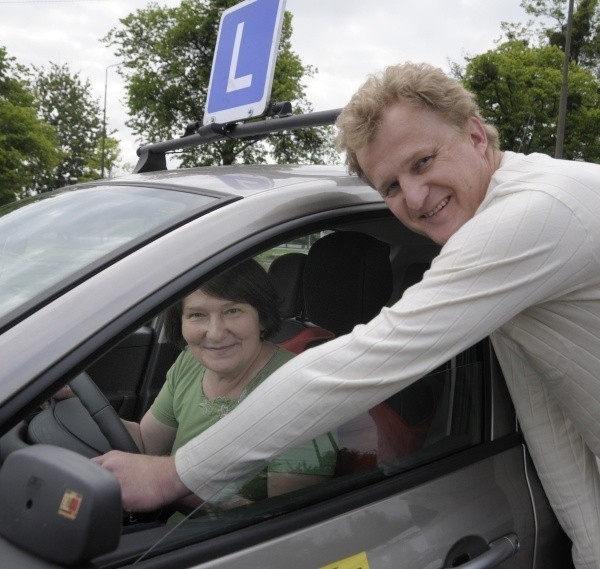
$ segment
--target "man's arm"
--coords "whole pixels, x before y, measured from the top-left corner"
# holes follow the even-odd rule
[[[374,406],[493,332],[526,308],[542,302],[577,284],[582,277],[596,268],[586,244],[587,233],[564,204],[538,191],[501,198],[490,204],[450,239],[421,282],[406,291],[401,300],[365,325],[359,325],[350,334],[304,352],[272,374],[234,410],[215,425],[179,449],[174,457],[179,478],[195,493],[207,498],[226,488],[228,492],[235,492],[235,481],[273,456],[319,436]]]
[[[216,424],[177,451],[174,464],[171,458],[168,465],[140,461],[150,457],[137,457],[137,464],[146,470],[142,476],[157,477],[141,484],[133,458],[131,462],[132,476],[120,475],[116,466],[106,465],[120,479],[126,504],[135,504],[137,509],[149,509],[181,497],[191,491],[208,500],[228,485],[228,493],[236,493],[232,483],[283,451],[315,438],[374,406],[491,333],[521,311],[575,284],[573,280],[590,270],[590,259],[582,253],[585,236],[575,224],[569,227],[569,240],[564,239],[565,227],[574,221],[570,211],[557,202],[546,204],[541,193],[518,196],[512,204],[504,199],[477,215],[477,223],[468,222],[447,244],[422,282],[408,290],[400,301],[367,324],[357,326],[352,333],[301,354],[272,374],[235,409]],[[149,490],[148,503],[143,503],[143,486]]]

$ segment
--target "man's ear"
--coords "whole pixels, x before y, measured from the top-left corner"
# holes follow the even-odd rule
[[[488,145],[487,133],[484,124],[480,118],[473,116],[469,118],[467,125],[467,131],[474,146],[477,149],[483,154],[486,152]]]

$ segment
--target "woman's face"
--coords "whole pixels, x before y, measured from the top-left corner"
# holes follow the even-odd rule
[[[254,361],[260,351],[262,346],[260,321],[258,311],[250,304],[223,299],[206,294],[201,290],[197,290],[183,300],[182,333],[195,358],[209,369],[222,377],[233,378],[244,373]]]

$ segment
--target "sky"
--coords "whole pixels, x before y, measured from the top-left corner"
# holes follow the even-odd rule
[[[501,35],[501,21],[525,23],[528,19],[518,0],[287,0],[286,9],[293,14],[292,48],[304,63],[315,67],[319,73],[306,81],[307,97],[316,111],[342,107],[370,74],[401,61],[426,62],[448,70],[450,61],[464,63],[464,58],[493,49]],[[47,67],[50,61],[59,65],[67,64],[72,73],[78,72],[83,80],[89,79],[93,94],[102,109],[106,103],[107,130],[117,130],[115,135],[121,142],[122,160],[127,166],[135,164],[137,146],[153,141],[138,141],[124,123],[127,119],[124,85],[117,72],[117,59],[112,48],[99,41],[127,15],[148,6],[148,0],[0,0],[0,45],[21,64]],[[157,0],[159,6],[177,6],[180,0]]]

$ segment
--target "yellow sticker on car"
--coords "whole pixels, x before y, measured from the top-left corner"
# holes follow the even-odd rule
[[[61,516],[74,521],[77,517],[83,499],[83,495],[72,490],[66,490],[59,506],[58,513]]]
[[[367,557],[366,552],[362,552],[358,554],[327,565],[320,568],[321,569],[369,569],[369,565]]]

